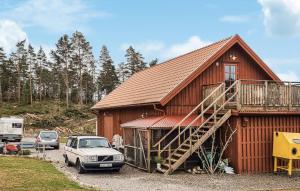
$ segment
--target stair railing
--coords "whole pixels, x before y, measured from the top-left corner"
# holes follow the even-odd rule
[[[184,122],[193,114],[198,110],[200,109],[200,113],[203,113],[204,109],[204,104],[217,92],[221,90],[222,91],[223,91],[225,87],[225,83],[222,83],[214,89],[207,97],[203,99],[203,101],[199,104],[187,115],[178,123],[165,135],[154,145],[152,146],[154,147],[158,147],[158,157],[160,158],[162,152],[161,149],[161,145],[164,140],[166,140],[166,139],[170,134],[176,130],[177,130],[179,135],[183,134],[181,132],[181,127],[183,123]],[[179,136],[178,141],[179,146],[181,144],[181,140]],[[163,150],[165,150],[164,148]]]
[[[161,141],[159,142],[158,147],[159,145],[158,152],[158,156],[160,157],[162,153],[166,151],[171,149],[172,144],[177,140],[178,140],[188,129],[190,133],[188,138],[187,138],[182,142],[179,143],[177,147],[167,158],[171,156],[174,153],[184,144],[188,141],[191,146],[192,146],[192,135],[197,134],[202,127],[210,121],[214,117],[215,123],[216,121],[216,116],[219,111],[225,108],[226,105],[232,100],[236,97],[239,91],[238,90],[239,81],[237,79],[236,81],[219,95],[209,106],[202,110],[200,114],[191,122],[179,133],[165,146],[161,149],[160,146]],[[209,117],[192,133],[192,126],[199,118],[203,118],[204,114],[213,107],[213,114]],[[223,99],[228,92],[233,89],[235,87],[234,91],[235,90],[233,94],[225,101]],[[217,104],[220,100],[222,101],[222,105],[217,109]],[[223,87],[224,88],[226,84],[223,84],[224,86],[220,86],[215,89]],[[207,100],[203,100],[200,104],[205,102]],[[160,140],[164,139],[167,137],[165,136]],[[212,94],[208,95],[211,96],[211,95]],[[158,144],[154,145],[155,146]]]

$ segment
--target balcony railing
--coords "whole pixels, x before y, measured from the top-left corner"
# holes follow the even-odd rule
[[[239,80],[238,87],[237,85],[236,91],[238,91],[236,102],[233,104],[236,104],[236,109],[240,110],[249,111],[300,111],[300,82],[285,82],[281,81],[277,82],[276,81],[258,80]],[[216,85],[207,85],[209,86],[204,86],[203,93],[204,98],[213,90]],[[213,100],[208,100],[208,103]]]

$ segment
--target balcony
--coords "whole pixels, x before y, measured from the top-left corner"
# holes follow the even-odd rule
[[[300,82],[289,82],[279,81],[281,82],[262,80],[238,80],[238,84],[237,82],[234,89],[235,92],[228,92],[231,93],[237,93],[234,101],[229,106],[240,111],[257,111],[290,112],[300,112]],[[204,86],[203,91],[203,96],[204,98],[212,92],[219,84]],[[217,91],[213,97],[218,97],[218,95],[221,95],[222,91]],[[214,98],[210,98],[205,105],[208,105],[212,102]],[[222,101],[220,99],[220,103],[227,99],[225,95]]]

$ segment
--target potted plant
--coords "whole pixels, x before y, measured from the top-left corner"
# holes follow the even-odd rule
[[[155,161],[157,165],[157,169],[160,170],[161,170],[161,166],[162,158],[160,157],[155,157]]]

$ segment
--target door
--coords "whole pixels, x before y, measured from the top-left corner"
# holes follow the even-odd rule
[[[110,142],[112,141],[113,133],[113,116],[111,115],[107,115],[109,116],[104,116],[104,135]]]
[[[224,77],[225,85],[225,89],[228,89],[235,81],[236,79],[237,81],[237,65],[235,64],[224,64]],[[230,98],[234,93],[235,91],[235,87],[231,88],[227,93],[226,96],[226,100]],[[231,100],[231,101],[235,101],[235,98]]]

